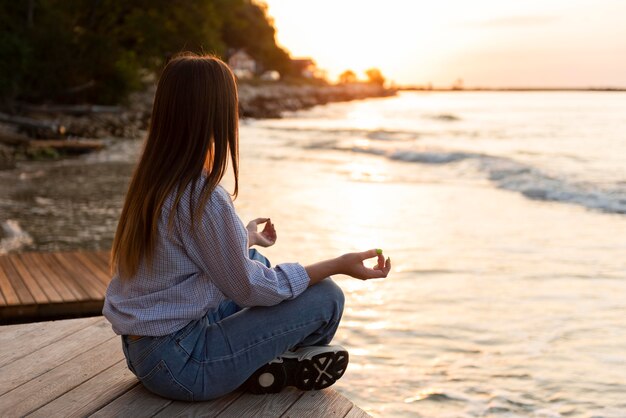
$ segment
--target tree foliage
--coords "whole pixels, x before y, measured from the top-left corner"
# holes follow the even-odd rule
[[[367,70],[366,69],[365,73],[368,79],[369,83],[378,85],[383,86],[385,82],[385,78],[380,70],[376,68],[371,68]]]
[[[243,48],[266,69],[275,69],[283,73],[290,72],[289,55],[275,43],[273,22],[268,18],[265,5],[249,0],[0,0],[0,97],[4,100],[16,99],[32,101],[85,102],[115,103],[123,100],[128,93],[140,87],[142,76],[159,71],[169,56],[181,51],[208,52],[224,57],[232,49]]]
[[[357,77],[354,71],[350,70],[346,70],[339,75],[339,82],[342,84],[348,84],[357,82]]]
[[[263,70],[277,70],[284,76],[293,74],[293,69],[289,55],[286,51],[276,45],[275,40],[275,30],[272,19],[268,17],[266,4],[257,1],[247,0],[216,0],[217,11],[223,20],[221,34],[223,40],[228,47],[234,49],[245,49],[261,66]]]

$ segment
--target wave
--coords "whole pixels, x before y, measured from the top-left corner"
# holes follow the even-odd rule
[[[455,162],[471,158],[475,158],[480,155],[478,154],[459,152],[426,152],[400,151],[396,151],[388,154],[388,158],[395,160],[409,162],[415,162],[429,164],[442,164]]]
[[[453,122],[461,120],[462,119],[458,116],[453,114],[446,113],[443,113],[439,114],[434,114],[426,115],[426,117],[430,119],[449,122]]]
[[[419,137],[420,133],[412,131],[386,130],[378,129],[371,131],[367,131],[366,137],[369,139],[383,141],[404,141],[413,140]]]
[[[591,209],[609,213],[626,214],[626,184],[616,183],[609,187],[600,187],[593,184],[572,181],[548,174],[533,166],[505,157],[498,157],[485,154],[466,152],[428,151],[387,151],[370,147],[366,148],[351,147],[350,151],[383,156],[392,160],[423,164],[448,164],[469,160],[476,163],[479,170],[484,173],[489,180],[499,188],[520,193],[529,199],[560,202],[579,205]]]
[[[406,403],[410,403],[427,401],[436,402],[451,402],[468,401],[464,396],[449,394],[442,391],[432,390],[426,389],[428,390],[421,391],[418,395],[408,398],[403,401]]]
[[[31,236],[27,232],[23,231],[17,221],[9,219],[3,222],[0,226],[2,229],[3,237],[0,241],[0,255],[13,251],[15,251],[27,245],[32,244],[33,240]]]
[[[521,193],[528,198],[536,200],[552,201],[576,204],[587,208],[610,213],[626,214],[626,188],[615,185],[610,188],[601,188],[596,185],[570,181],[543,173],[542,171],[533,167],[510,159],[495,157],[489,157],[480,161],[481,168],[488,174],[488,178],[500,188]]]
[[[408,130],[380,129],[339,128],[331,127],[326,128],[312,127],[293,127],[271,126],[259,126],[265,130],[290,133],[302,133],[307,134],[307,137],[313,137],[317,135],[334,136],[340,136],[352,139],[356,136],[378,141],[404,141],[413,140],[423,135],[425,133]]]

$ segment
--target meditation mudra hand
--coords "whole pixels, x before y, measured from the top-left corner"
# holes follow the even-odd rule
[[[267,247],[271,246],[276,242],[277,236],[274,225],[269,218],[256,218],[248,223],[246,227],[248,234],[249,241],[248,243],[249,247],[256,245],[263,247]],[[258,226],[261,224],[266,224],[262,231],[258,232]]]

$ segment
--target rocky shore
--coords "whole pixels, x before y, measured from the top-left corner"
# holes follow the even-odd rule
[[[277,83],[258,86],[243,83],[239,88],[239,96],[242,117],[263,118],[279,118],[284,111],[294,111],[332,102],[348,101],[376,97],[383,97],[395,95],[397,90],[387,89],[382,86],[362,83],[323,86],[303,85],[288,85]]]
[[[12,113],[0,113],[0,169],[8,169],[13,167],[16,160],[27,158],[43,159],[84,152],[101,148],[104,139],[117,138],[141,138],[148,127],[155,87],[148,87],[143,91],[132,95],[126,106],[49,106],[17,105]],[[303,84],[265,83],[261,84],[241,83],[239,87],[240,113],[243,118],[278,118],[286,111],[296,111],[327,103],[395,95],[397,91],[376,85],[362,83],[322,86]]]

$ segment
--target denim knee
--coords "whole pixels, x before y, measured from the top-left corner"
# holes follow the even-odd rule
[[[267,267],[271,267],[271,262],[263,255],[260,252],[253,248],[252,248],[250,249],[249,250],[249,258],[253,260],[259,261]]]
[[[321,295],[323,300],[329,302],[333,303],[336,313],[337,317],[340,318],[343,312],[344,307],[345,303],[345,297],[343,292],[340,286],[338,285],[329,277],[314,285],[311,289],[316,289]]]

